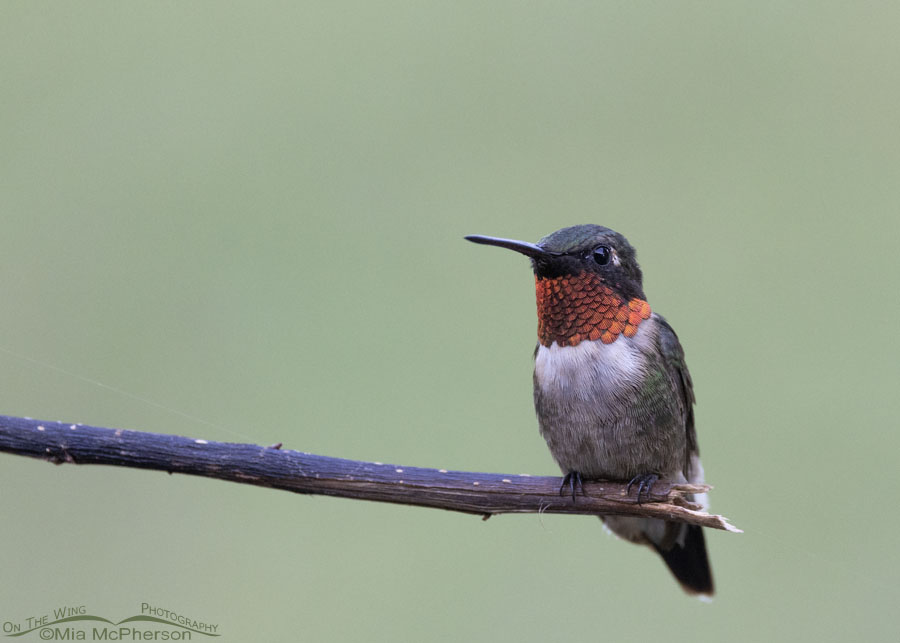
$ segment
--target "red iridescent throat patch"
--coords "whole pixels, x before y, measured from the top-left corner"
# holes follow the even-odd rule
[[[651,309],[646,301],[635,298],[625,302],[603,283],[598,275],[590,272],[554,278],[536,278],[536,287],[538,322],[538,336],[541,344],[548,347],[555,341],[561,346],[575,346],[583,340],[601,341],[606,344],[613,343],[622,333],[627,337],[634,337],[640,323],[650,317]]]

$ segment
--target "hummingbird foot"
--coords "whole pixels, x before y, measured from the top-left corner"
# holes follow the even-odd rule
[[[570,490],[573,502],[576,502],[576,493],[579,489],[582,496],[584,495],[583,480],[582,473],[575,471],[569,471],[563,478],[559,493],[560,497],[568,490]]]
[[[637,504],[642,504],[642,494],[645,499],[650,495],[653,486],[659,479],[658,475],[650,473],[651,474],[639,474],[633,477],[629,482],[625,491],[629,494],[633,485],[638,485],[637,498]]]

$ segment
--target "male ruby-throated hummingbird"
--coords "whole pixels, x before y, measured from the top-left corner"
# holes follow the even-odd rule
[[[641,271],[633,248],[622,235],[598,225],[581,225],[562,229],[534,243],[474,235],[466,237],[469,241],[511,249],[530,257],[535,276],[538,320],[538,344],[535,352],[534,401],[541,434],[565,476],[562,488],[570,487],[573,496],[582,479],[625,480],[637,487],[638,500],[657,480],[703,482],[694,423],[692,382],[677,335],[662,316],[652,312],[643,292]],[[711,596],[714,590],[702,527],[639,517],[603,516],[604,523],[616,535],[631,542],[648,545],[658,552],[686,592]]]

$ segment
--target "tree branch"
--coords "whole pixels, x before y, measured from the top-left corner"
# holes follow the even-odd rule
[[[248,444],[216,442],[171,435],[0,416],[0,452],[40,458],[59,464],[99,464],[150,469],[208,477],[296,492],[439,508],[485,516],[504,513],[549,513],[644,516],[739,532],[722,517],[701,512],[700,507],[686,500],[686,494],[708,491],[708,486],[656,482],[649,497],[640,505],[622,482],[584,482],[584,492],[574,503],[570,495],[560,496],[560,478],[448,471],[348,460]]]

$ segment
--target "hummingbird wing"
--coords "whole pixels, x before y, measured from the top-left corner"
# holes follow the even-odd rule
[[[682,402],[686,435],[687,451],[685,458],[684,473],[687,480],[692,480],[692,463],[699,454],[699,450],[694,422],[693,406],[695,402],[692,380],[684,358],[684,352],[676,333],[662,315],[656,315],[659,323],[659,330],[658,339],[659,349]]]
[[[670,570],[686,591],[710,596],[714,595],[714,585],[702,527],[675,523],[665,523],[663,539],[654,538],[652,528],[646,533],[651,545],[661,556]],[[694,422],[693,406],[695,402],[692,380],[684,359],[684,352],[675,332],[664,318],[658,316],[659,327],[658,342],[660,353],[682,403],[686,441],[686,452],[683,473],[688,481],[703,482],[703,472],[699,459],[699,453]],[[695,498],[705,505],[705,494]]]

